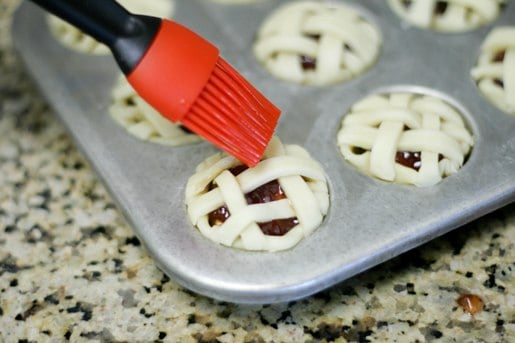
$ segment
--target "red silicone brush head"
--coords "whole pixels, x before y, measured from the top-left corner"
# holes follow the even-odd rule
[[[249,166],[254,166],[259,162],[274,132],[281,111],[269,101],[233,68],[219,56],[218,49],[195,33],[174,22],[163,20],[156,37],[142,59],[127,78],[136,91],[151,105],[164,116],[173,121],[180,121],[183,125]]]
[[[274,132],[279,116],[281,112],[224,60],[219,58],[209,80],[190,110],[181,120],[184,125],[237,158],[249,166],[254,166],[259,162]]]

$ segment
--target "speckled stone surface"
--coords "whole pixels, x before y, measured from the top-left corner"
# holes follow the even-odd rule
[[[185,290],[159,271],[63,128],[37,91],[12,51],[9,28],[11,15],[19,0],[0,0],[0,342],[59,342],[63,341],[138,342],[326,342],[515,342],[515,248],[515,206],[511,205],[317,295],[292,303],[257,306],[246,306],[217,302]],[[457,299],[464,294],[476,294],[484,305],[472,308],[476,313],[472,314],[458,304]]]

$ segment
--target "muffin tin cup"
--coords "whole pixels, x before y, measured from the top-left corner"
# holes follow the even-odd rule
[[[108,114],[112,89],[120,73],[112,57],[84,55],[68,49],[55,40],[47,28],[44,13],[30,2],[23,2],[14,19],[13,41],[28,69],[79,147],[90,163],[159,267],[178,283],[198,293],[222,300],[240,303],[272,303],[294,300],[316,293],[513,201],[515,196],[515,116],[501,112],[483,98],[470,76],[484,37],[494,26],[514,24],[515,4],[510,1],[496,22],[476,30],[457,34],[438,33],[408,26],[397,17],[383,0],[343,1],[363,10],[365,16],[382,32],[383,42],[377,62],[365,73],[345,83],[321,87],[294,84],[274,78],[257,62],[251,51],[255,34],[265,17],[285,1],[272,0],[241,5],[226,5],[206,0],[176,1],[174,19],[192,28],[219,47],[224,57],[284,111],[276,133],[284,144],[300,144],[321,164],[327,175],[331,204],[325,220],[315,232],[290,250],[274,253],[243,251],[218,245],[203,237],[187,218],[184,197],[186,183],[198,164],[218,150],[206,142],[173,148],[138,140],[119,127]],[[404,91],[434,95],[442,98],[461,111],[464,119],[474,136],[475,144],[467,161],[458,173],[444,179],[437,185],[425,188],[387,183],[362,174],[344,160],[336,143],[336,137],[342,118],[355,103],[372,93]]]

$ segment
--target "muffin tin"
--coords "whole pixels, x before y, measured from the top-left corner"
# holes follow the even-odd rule
[[[480,95],[470,76],[470,69],[474,66],[482,40],[495,25],[514,25],[515,5],[511,0],[494,23],[473,31],[459,34],[443,34],[410,27],[395,15],[384,0],[345,1],[361,10],[382,32],[383,45],[376,64],[366,73],[348,82],[326,87],[310,87],[277,80],[261,67],[252,54],[253,37],[263,19],[284,1],[267,1],[231,6],[205,0],[176,1],[174,19],[190,27],[217,45],[225,58],[284,111],[276,133],[285,144],[302,144],[322,165],[329,181],[331,204],[323,224],[310,236],[288,251],[272,253],[242,251],[217,245],[203,237],[188,221],[184,203],[185,184],[198,164],[218,150],[206,142],[173,148],[138,140],[119,127],[108,114],[112,89],[120,73],[111,56],[92,56],[74,52],[56,41],[47,29],[44,12],[28,1],[22,3],[14,18],[13,41],[28,69],[81,150],[87,158],[160,268],[174,280],[195,292],[222,300],[240,303],[270,303],[294,300],[316,293],[515,200],[515,117],[499,111]],[[355,102],[373,92],[408,91],[440,96],[460,110],[475,138],[475,145],[467,162],[459,172],[434,186],[422,188],[385,183],[361,174],[343,159],[336,144],[336,136],[342,117]]]

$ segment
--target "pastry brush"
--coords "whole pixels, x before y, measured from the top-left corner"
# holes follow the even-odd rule
[[[218,48],[181,24],[170,20],[130,13],[114,0],[31,0],[35,3],[81,30],[109,47],[120,68],[138,94],[165,117],[174,122],[178,121],[187,128],[238,159],[249,166],[254,166],[259,162],[274,132],[281,111],[275,106],[221,57]]]

